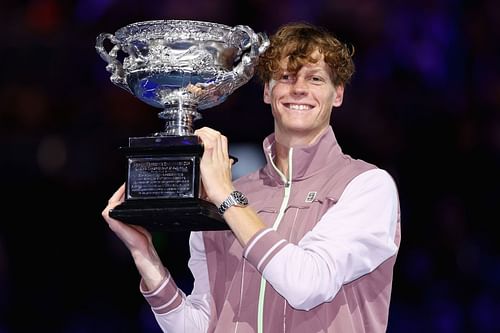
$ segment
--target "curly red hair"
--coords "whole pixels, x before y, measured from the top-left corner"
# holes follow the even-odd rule
[[[258,77],[264,82],[268,82],[272,79],[278,77],[283,72],[279,62],[285,57],[288,59],[287,66],[287,71],[294,73],[298,72],[303,65],[307,63],[315,63],[321,59],[312,55],[317,51],[323,56],[325,63],[329,66],[332,82],[336,86],[344,86],[349,83],[354,72],[355,68],[352,58],[354,51],[354,47],[349,47],[340,41],[328,31],[322,28],[306,23],[291,23],[281,26],[277,31],[270,39],[270,45],[266,51],[260,57],[256,70]]]

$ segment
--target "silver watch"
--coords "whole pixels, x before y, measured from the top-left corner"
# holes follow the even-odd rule
[[[248,205],[248,200],[247,198],[242,192],[238,191],[233,191],[222,203],[218,209],[219,212],[222,216],[226,210],[230,207],[234,205],[241,207],[244,207]]]

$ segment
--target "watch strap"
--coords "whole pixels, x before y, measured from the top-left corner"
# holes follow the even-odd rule
[[[222,203],[219,207],[218,210],[221,215],[223,215],[227,209],[234,205],[241,207],[243,207],[248,205],[248,201],[245,195],[241,192],[237,191],[234,191],[230,193],[230,194]]]

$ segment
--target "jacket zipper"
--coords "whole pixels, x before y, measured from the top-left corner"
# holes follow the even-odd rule
[[[276,166],[274,163],[272,156],[269,156],[269,160],[274,168],[281,177],[284,183],[284,194],[281,206],[277,217],[272,227],[276,231],[280,223],[284,216],[285,210],[288,205],[289,198],[291,189],[292,180],[292,166],[293,148],[290,148],[289,152],[288,161],[288,180],[286,177]],[[263,333],[263,322],[264,302],[266,285],[266,281],[262,276],[261,278],[260,288],[259,295],[258,303],[257,320],[257,333]]]

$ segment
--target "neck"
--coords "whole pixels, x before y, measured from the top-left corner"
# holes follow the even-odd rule
[[[315,130],[313,132],[309,131],[305,131],[301,132],[299,129],[295,131],[281,128],[275,123],[275,140],[282,145],[287,149],[291,147],[303,146],[307,146],[315,143],[318,139],[325,131],[328,126],[323,127]]]
[[[289,151],[290,147],[282,144],[277,141],[275,143],[275,152],[276,154],[274,158],[274,162],[277,168],[288,178],[289,178],[288,171],[288,165]]]
[[[274,160],[276,166],[288,179],[289,152],[290,148],[300,146],[307,146],[315,143],[320,136],[325,132],[325,128],[318,132],[313,134],[309,133],[302,135],[295,133],[294,134],[286,133],[276,127],[275,132],[275,150],[276,154]]]

